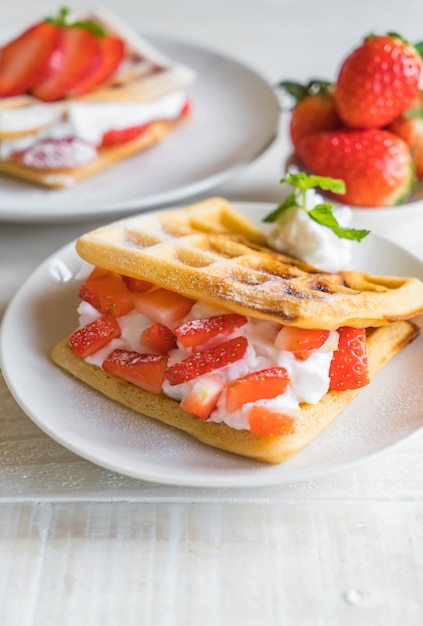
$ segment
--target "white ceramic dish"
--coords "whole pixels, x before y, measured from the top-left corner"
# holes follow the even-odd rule
[[[0,220],[18,222],[51,222],[89,219],[102,216],[112,217],[175,203],[188,197],[200,194],[230,178],[266,150],[276,137],[279,118],[279,105],[272,88],[257,74],[243,65],[216,52],[185,43],[172,41],[162,37],[148,37],[161,51],[196,70],[197,78],[189,91],[193,106],[193,119],[152,149],[121,162],[106,171],[67,190],[47,190],[4,176],[0,176]]]
[[[50,349],[77,326],[78,286],[90,268],[76,256],[72,242],[47,259],[32,275],[18,292],[6,312],[2,326],[0,355],[5,379],[12,393],[25,412],[43,430],[62,445],[96,464],[132,477],[161,483],[208,487],[229,487],[270,485],[307,480],[348,467],[391,449],[419,431],[423,425],[423,338],[419,338],[395,358],[353,402],[336,422],[307,447],[287,462],[277,466],[267,466],[206,447],[182,433],[117,405],[72,378],[52,364],[49,358]],[[423,263],[403,249],[377,236],[371,235],[358,245],[355,268],[379,273],[423,276]],[[266,204],[245,203],[236,205],[249,217],[259,220],[274,207]]]

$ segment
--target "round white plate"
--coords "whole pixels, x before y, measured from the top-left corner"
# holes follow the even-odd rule
[[[423,427],[423,339],[419,338],[394,358],[372,382],[350,405],[334,424],[294,457],[281,465],[268,466],[207,447],[183,433],[120,406],[87,387],[56,367],[50,360],[49,353],[54,344],[72,332],[77,324],[78,287],[90,268],[77,257],[73,242],[51,256],[36,270],[19,291],[8,308],[2,326],[0,355],[5,379],[14,397],[31,419],[48,434],[68,449],[97,464],[128,476],[161,483],[209,487],[259,486],[307,480],[350,466],[390,449]],[[377,236],[371,235],[356,247],[357,253],[354,265],[357,269],[379,273],[423,276],[423,264],[403,249]],[[274,207],[264,204],[236,204],[249,218],[260,219]]]
[[[68,190],[45,190],[0,174],[0,220],[34,222],[82,220],[98,216],[115,216],[158,207],[165,204],[173,203],[204,192],[232,177],[270,146],[277,134],[279,118],[279,105],[272,88],[258,75],[247,67],[216,52],[185,43],[173,41],[160,37],[148,37],[158,48],[170,57],[192,68],[197,74],[196,80],[189,89],[193,107],[192,120],[179,128],[162,142],[151,149],[119,163],[96,176],[80,183]]]

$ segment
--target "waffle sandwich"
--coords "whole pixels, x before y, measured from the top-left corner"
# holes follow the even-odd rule
[[[52,359],[66,371],[116,401],[184,431],[208,445],[268,463],[280,463],[309,443],[341,413],[354,397],[395,354],[414,339],[420,330],[410,319],[423,312],[423,283],[416,278],[385,277],[350,271],[329,274],[267,248],[265,235],[221,198],[212,198],[185,208],[145,214],[110,224],[82,236],[77,242],[78,255],[96,268],[81,288],[80,328],[53,348]]]
[[[190,119],[190,105],[186,90],[195,78],[194,72],[184,65],[167,57],[141,37],[116,16],[106,9],[75,19],[76,24],[87,24],[101,30],[102,35],[97,37],[81,26],[39,23],[0,49],[0,172],[46,187],[58,189],[71,186],[134,154],[144,151],[165,138],[181,124]],[[51,58],[41,68],[31,70],[29,54],[25,82],[15,68],[14,56],[26,45],[40,56],[47,46],[43,41],[56,35],[55,29],[60,35],[50,45]],[[94,40],[94,60],[91,67],[96,69],[79,70],[79,64],[87,62],[83,55],[78,56],[75,47],[85,45],[84,35]],[[64,58],[62,76],[47,66],[55,56],[60,59]],[[30,82],[39,72],[39,82]],[[105,47],[104,40],[111,43]]]

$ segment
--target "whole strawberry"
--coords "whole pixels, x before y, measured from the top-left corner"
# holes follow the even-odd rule
[[[345,125],[356,128],[376,128],[385,126],[394,120],[412,102],[418,91],[422,65],[422,59],[417,48],[394,33],[383,36],[369,36],[342,64],[336,83],[334,95],[338,112]]]
[[[295,98],[295,104],[292,110],[290,125],[290,136],[295,152],[299,141],[303,137],[318,132],[336,129],[343,125],[336,111],[333,93],[333,85],[325,81],[317,80],[312,80],[306,85],[302,85],[298,83],[289,81],[283,81],[278,85]]]
[[[299,142],[298,153],[304,165],[314,174],[344,180],[347,193],[338,197],[343,203],[364,207],[378,207],[391,206],[399,203],[405,199],[413,187],[415,179],[413,161],[408,146],[401,138],[386,130],[373,129],[369,130],[343,130],[318,133],[305,137]]]
[[[406,142],[410,149],[415,165],[416,176],[423,179],[423,92],[420,91],[409,107],[397,118],[388,126],[388,130],[401,137]]]

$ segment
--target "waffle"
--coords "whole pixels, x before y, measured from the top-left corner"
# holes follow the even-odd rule
[[[154,418],[166,424],[184,431],[198,440],[213,447],[267,463],[281,463],[303,448],[333,422],[357,394],[360,390],[330,391],[316,404],[303,404],[296,426],[295,432],[289,435],[257,435],[245,430],[235,430],[223,423],[215,423],[205,422],[181,410],[179,403],[164,395],[152,394],[123,380],[110,375],[103,370],[80,359],[72,352],[67,339],[56,345],[52,352],[53,361],[67,372],[113,400],[118,402],[141,414]],[[400,321],[369,332],[367,343],[367,353],[371,380],[390,359],[416,336],[418,329],[412,322]]]
[[[173,92],[183,91],[195,80],[195,74],[190,68],[167,57],[138,35],[116,16],[106,9],[102,9],[80,19],[90,19],[105,27],[108,32],[125,40],[128,53],[128,59],[109,81],[98,89],[79,97],[48,103],[44,103],[29,95],[25,95],[0,99],[0,142],[28,138],[35,142],[58,124],[66,120],[71,106],[77,102],[88,105],[109,104],[151,103]],[[184,122],[189,119],[189,115],[185,114],[176,120],[158,119],[152,122],[144,133],[138,138],[123,144],[97,150],[97,157],[92,161],[78,167],[62,169],[39,169],[19,163],[9,156],[0,157],[0,172],[46,187],[58,189],[68,187],[101,171],[119,161],[149,148],[162,140]]]
[[[383,326],[394,321],[408,319],[423,312],[423,284],[418,278],[377,276],[355,271],[342,271],[338,273],[325,273],[290,257],[278,253],[266,247],[266,237],[222,198],[212,198],[182,209],[160,211],[129,218],[103,227],[82,236],[77,242],[77,250],[80,256],[90,263],[118,273],[146,280],[194,299],[199,299],[212,305],[249,316],[256,317],[303,328],[315,328],[335,330],[343,325],[362,328]]]

